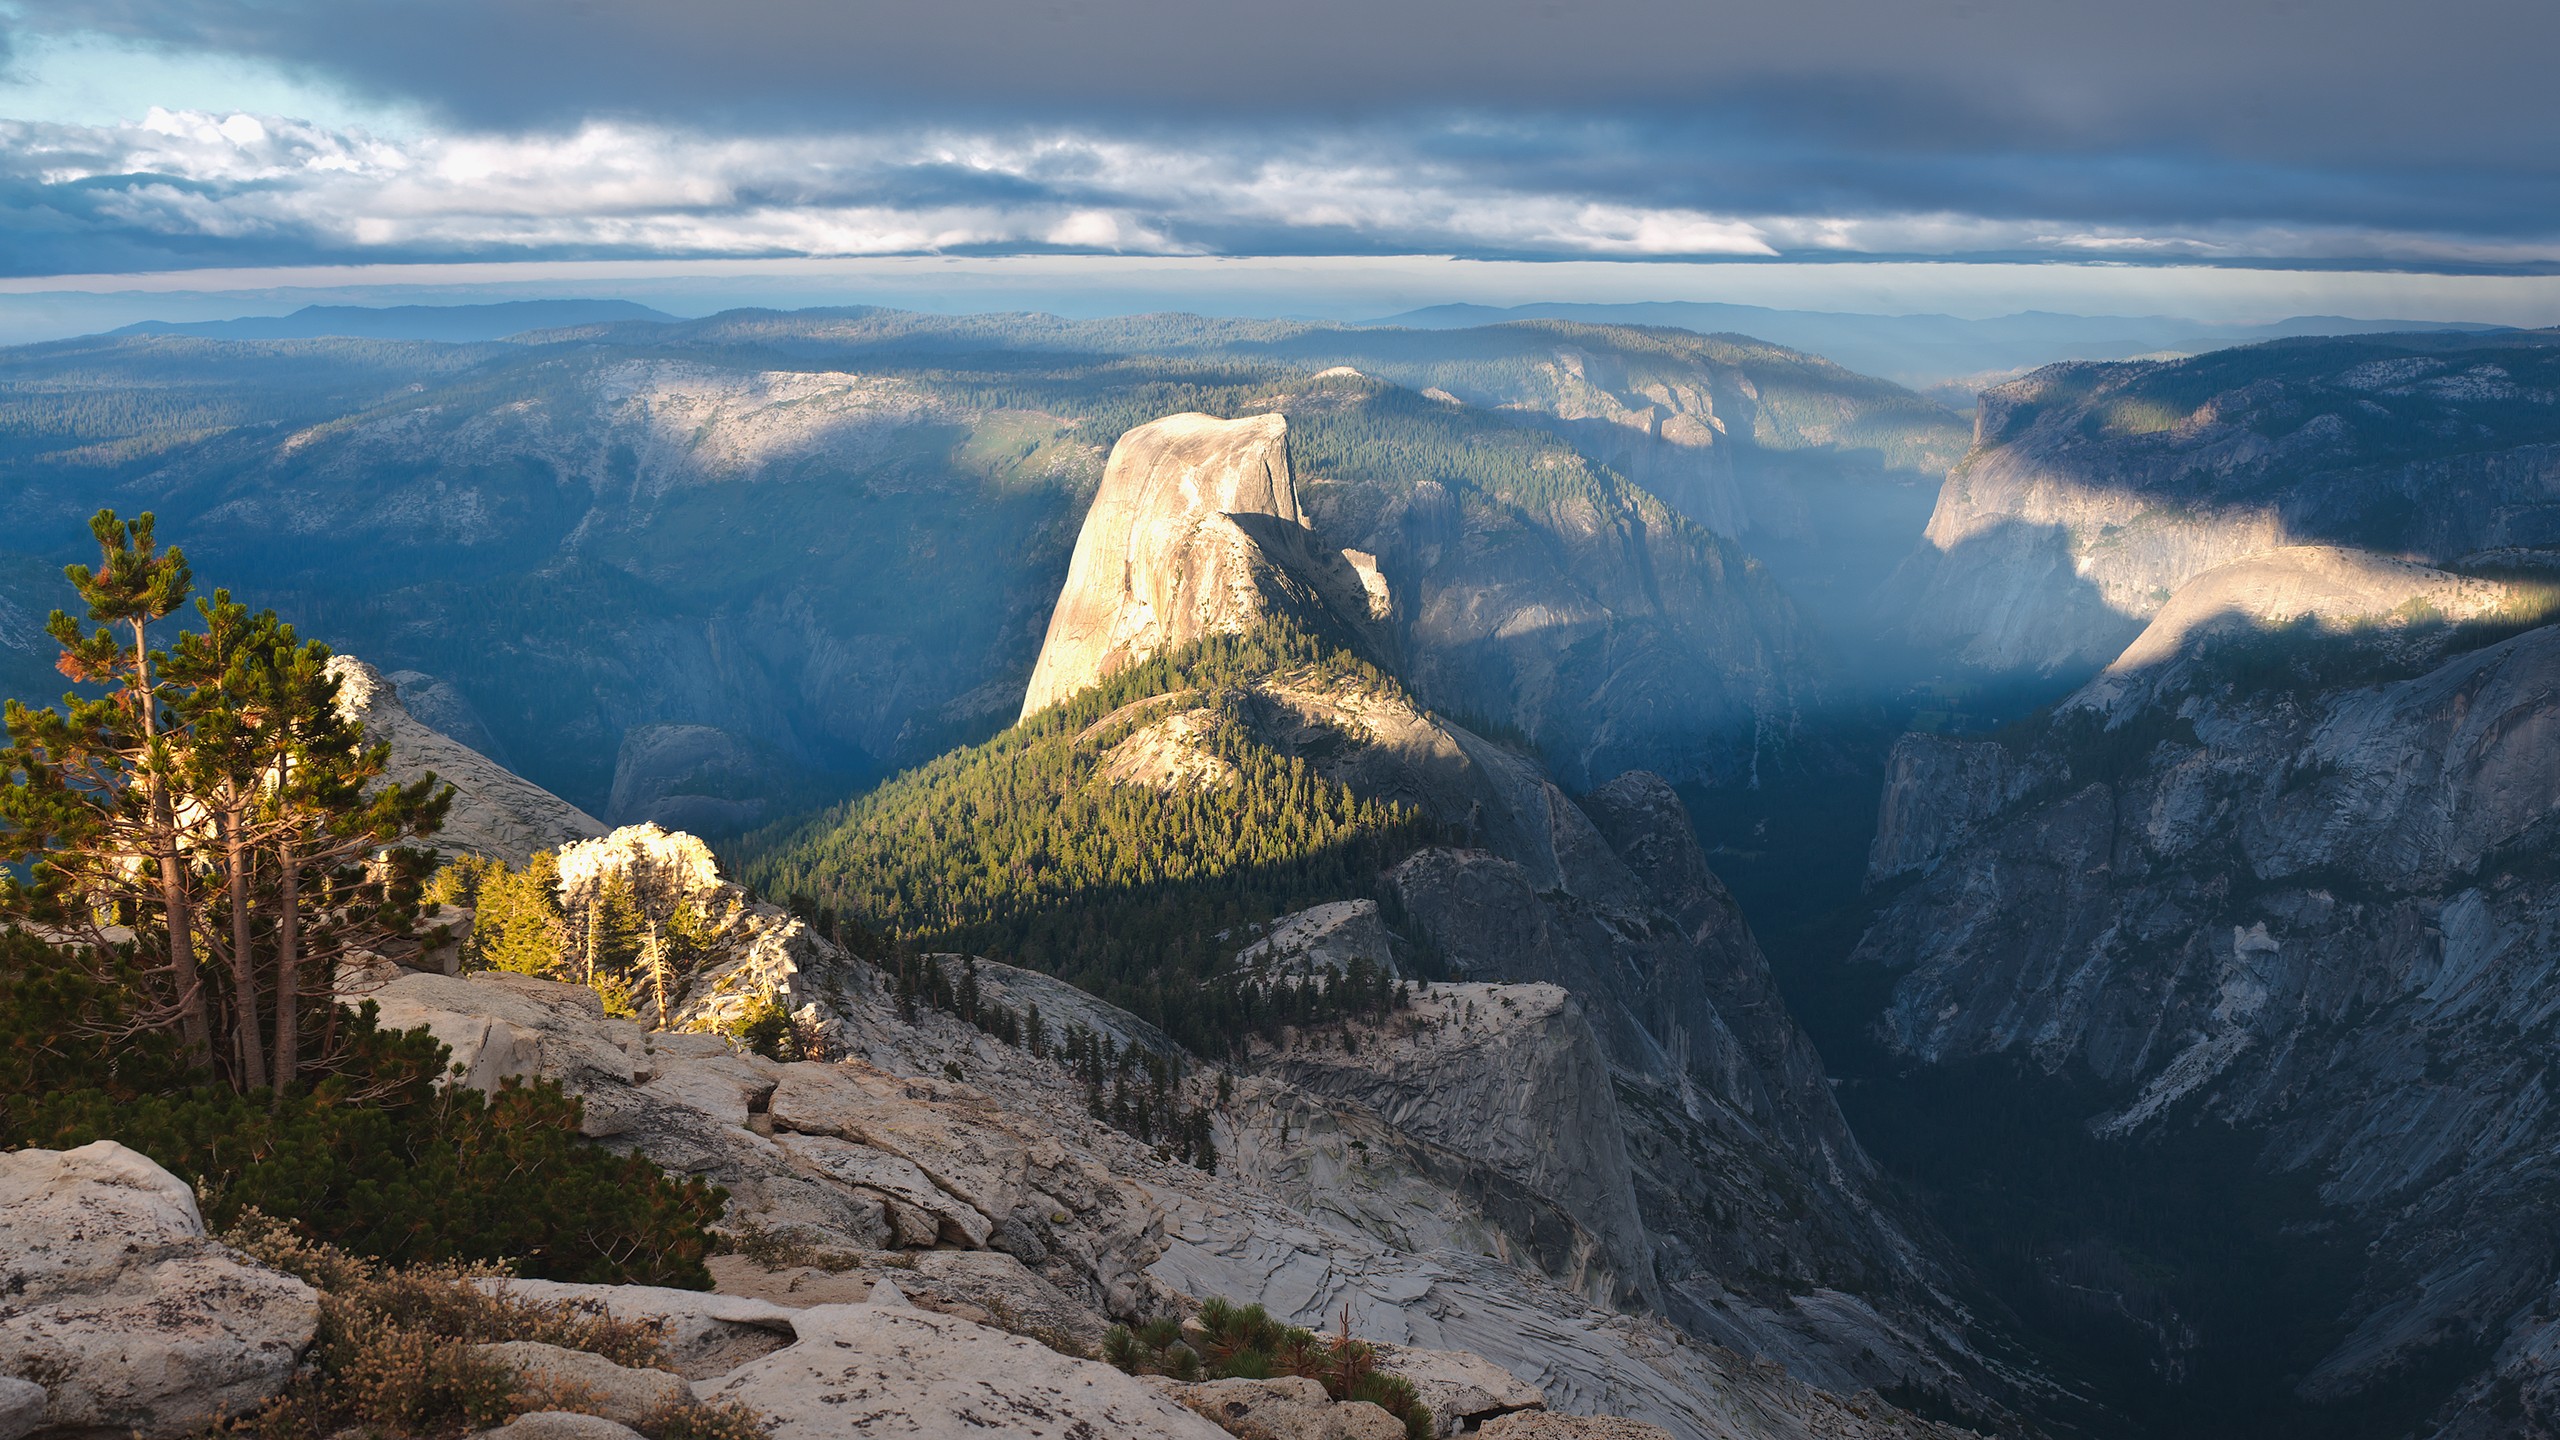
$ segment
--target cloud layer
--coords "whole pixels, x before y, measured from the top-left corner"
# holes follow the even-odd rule
[[[903,7],[792,0],[715,7],[690,0],[471,0],[356,6],[310,0],[88,0],[15,16],[21,57],[64,37],[150,47],[163,61],[250,64],[421,118],[407,124],[320,123],[286,114],[165,107],[99,124],[0,118],[0,269],[22,275],[240,264],[590,256],[725,256],[1094,251],[1140,254],[1450,254],[1551,259],[1936,256],[2541,269],[2560,261],[2560,92],[2535,73],[2560,44],[2560,8],[2465,0],[2420,7],[2363,0],[2155,0],[2139,7],[2026,0],[1808,0],[1789,6],[1630,1],[1332,0],[1227,11],[1168,0],[953,0]]]

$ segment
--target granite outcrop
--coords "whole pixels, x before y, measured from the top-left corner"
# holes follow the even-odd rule
[[[2123,1145],[2220,1126],[2251,1136],[2258,1170],[2308,1181],[2327,1220],[2367,1235],[2343,1327],[2301,1373],[2297,1393],[2311,1403],[2350,1403],[2386,1388],[2425,1356],[2472,1350],[2489,1357],[2435,1419],[2451,1433],[2489,1433],[2486,1409],[2549,1390],[2549,1298],[2560,1279],[2549,1155],[2560,1136],[2540,1075],[2541,1036],[2560,1007],[2551,964],[2560,898],[2546,858],[2560,821],[2560,627],[2533,628],[2499,641],[2475,622],[2503,613],[2497,586],[2383,558],[2285,550],[2198,576],[2121,659],[2039,725],[1995,741],[1906,740],[1881,811],[1872,876],[1906,876],[1859,945],[1858,959],[1896,972],[1881,1030],[1899,1053],[1936,1066],[2008,1058],[2053,1076],[2088,1076],[2106,1098],[2090,1129]]]
[[[1327,551],[1315,543],[1299,507],[1290,467],[1285,416],[1268,414],[1233,420],[1181,413],[1138,426],[1119,437],[1085,520],[1020,711],[1024,718],[1065,700],[1132,663],[1212,635],[1241,633],[1266,618],[1283,618],[1375,651],[1393,601],[1373,557],[1357,551]]]
[[[199,1434],[226,1417],[248,1413],[284,1389],[318,1331],[319,1297],[307,1284],[247,1260],[207,1235],[191,1189],[148,1158],[111,1140],[64,1151],[29,1149],[0,1154],[0,1401],[18,1416],[37,1409],[38,1422],[21,1430],[122,1433],[155,1440]]]
[[[2055,364],[1983,394],[1972,450],[1947,477],[1922,542],[1888,591],[1891,626],[1911,641],[1988,670],[2063,672],[2109,664],[2187,583],[2213,569],[2295,545],[2344,545],[2437,566],[2560,543],[2560,351],[2546,334],[2492,339],[2403,335],[2270,343],[2178,361]]]
[[[390,746],[390,778],[405,784],[431,773],[457,793],[436,843],[447,849],[494,856],[520,864],[535,851],[605,834],[606,827],[585,812],[520,777],[461,742],[411,716],[397,688],[377,670],[352,655],[332,656],[327,671],[339,683],[338,702],[341,712],[363,726],[369,739]]]

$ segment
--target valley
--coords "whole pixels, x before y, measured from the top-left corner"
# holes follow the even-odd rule
[[[561,328],[447,342],[153,333],[0,350],[0,690],[42,704],[63,688],[42,623],[100,505],[153,513],[195,566],[328,643],[337,703],[404,779],[457,785],[439,843],[486,860],[433,881],[455,924],[366,972],[387,1026],[431,1029],[479,1092],[538,1076],[582,1098],[586,1140],[727,1191],[726,1231],[838,1288],[872,1276],[971,1326],[1097,1335],[1233,1299],[1295,1325],[1491,1361],[1560,1413],[1630,1416],[1685,1436],[2485,1437],[2560,1432],[2548,1081],[2560,772],[2560,339],[2531,330],[2284,339],[2182,359],[2060,363],[1988,389],[1972,421],[1897,385],[1748,337],[1554,318],[1418,329],[1152,316],[1096,321],[861,310],[576,317]]]

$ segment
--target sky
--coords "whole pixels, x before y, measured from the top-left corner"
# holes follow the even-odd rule
[[[31,316],[58,297],[346,292],[557,291],[584,274],[678,295],[719,270],[753,292],[854,299],[938,275],[968,294],[1071,295],[1088,280],[1180,302],[1188,286],[1285,310],[1463,299],[1717,298],[1824,308],[2006,309],[2119,307],[2272,318],[2303,296],[2355,313],[2553,323],[2560,307],[2560,92],[2543,73],[2560,46],[2560,6],[2545,0],[1749,0],[1300,0],[1284,6],[1133,0],[0,0],[0,315]]]

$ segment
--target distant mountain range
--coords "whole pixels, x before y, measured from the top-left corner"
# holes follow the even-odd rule
[[[2477,323],[2314,315],[2250,325],[2213,323],[2175,316],[2095,316],[2031,311],[1986,319],[1796,310],[1710,302],[1591,304],[1557,302],[1504,307],[1460,303],[1432,306],[1364,322],[1357,328],[1460,329],[1531,319],[1676,328],[1707,334],[1743,335],[1823,357],[1852,370],[1907,386],[1959,412],[1969,412],[1979,391],[2057,361],[2178,357],[2273,339],[2397,332],[2487,332],[2511,328]],[[248,316],[216,321],[144,321],[107,332],[111,335],[181,335],[234,341],[336,337],[461,343],[490,341],[528,333],[604,324],[682,324],[684,318],[624,299],[557,299],[480,304],[392,306],[312,305],[282,316]]]
[[[1892,315],[1777,309],[1740,304],[1665,302],[1618,304],[1545,303],[1503,308],[1458,303],[1424,308],[1369,322],[1381,327],[1459,328],[1530,319],[1566,319],[1591,323],[1675,327],[1707,333],[1738,333],[1822,356],[1850,369],[1895,381],[1961,409],[1970,409],[1978,391],[2037,367],[2063,360],[2121,360],[2160,355],[2184,355],[2281,338],[2420,331],[2492,331],[2511,327],[2467,323],[2304,315],[2259,325],[2214,324],[2175,316],[2089,316],[2033,311],[1980,320],[1938,314]]]
[[[494,340],[522,333],[619,322],[674,322],[680,318],[634,302],[618,300],[564,299],[439,306],[417,305],[386,307],[312,305],[282,316],[251,316],[219,321],[183,322],[144,321],[112,331],[113,335],[180,335],[229,340],[265,340],[333,337],[462,343]]]
[[[1423,703],[1554,749],[1565,782],[1581,788],[1641,765],[1681,782],[1747,773],[1759,746],[1818,700],[1831,669],[1806,618],[1851,611],[1909,548],[1969,434],[1955,416],[1904,390],[1774,346],[1552,322],[1467,330],[1391,331],[1174,316],[1095,322],[854,310],[558,326],[499,345],[323,337],[286,344],[152,333],[0,350],[0,667],[0,695],[58,696],[41,627],[98,506],[155,511],[200,567],[385,670],[448,687],[524,774],[600,817],[733,832],[821,792],[981,739],[1015,714],[1103,455],[1125,430],[1170,411],[1289,412],[1308,502],[1333,529],[1404,576],[1396,649]],[[565,319],[563,311],[508,306],[482,333]]]

